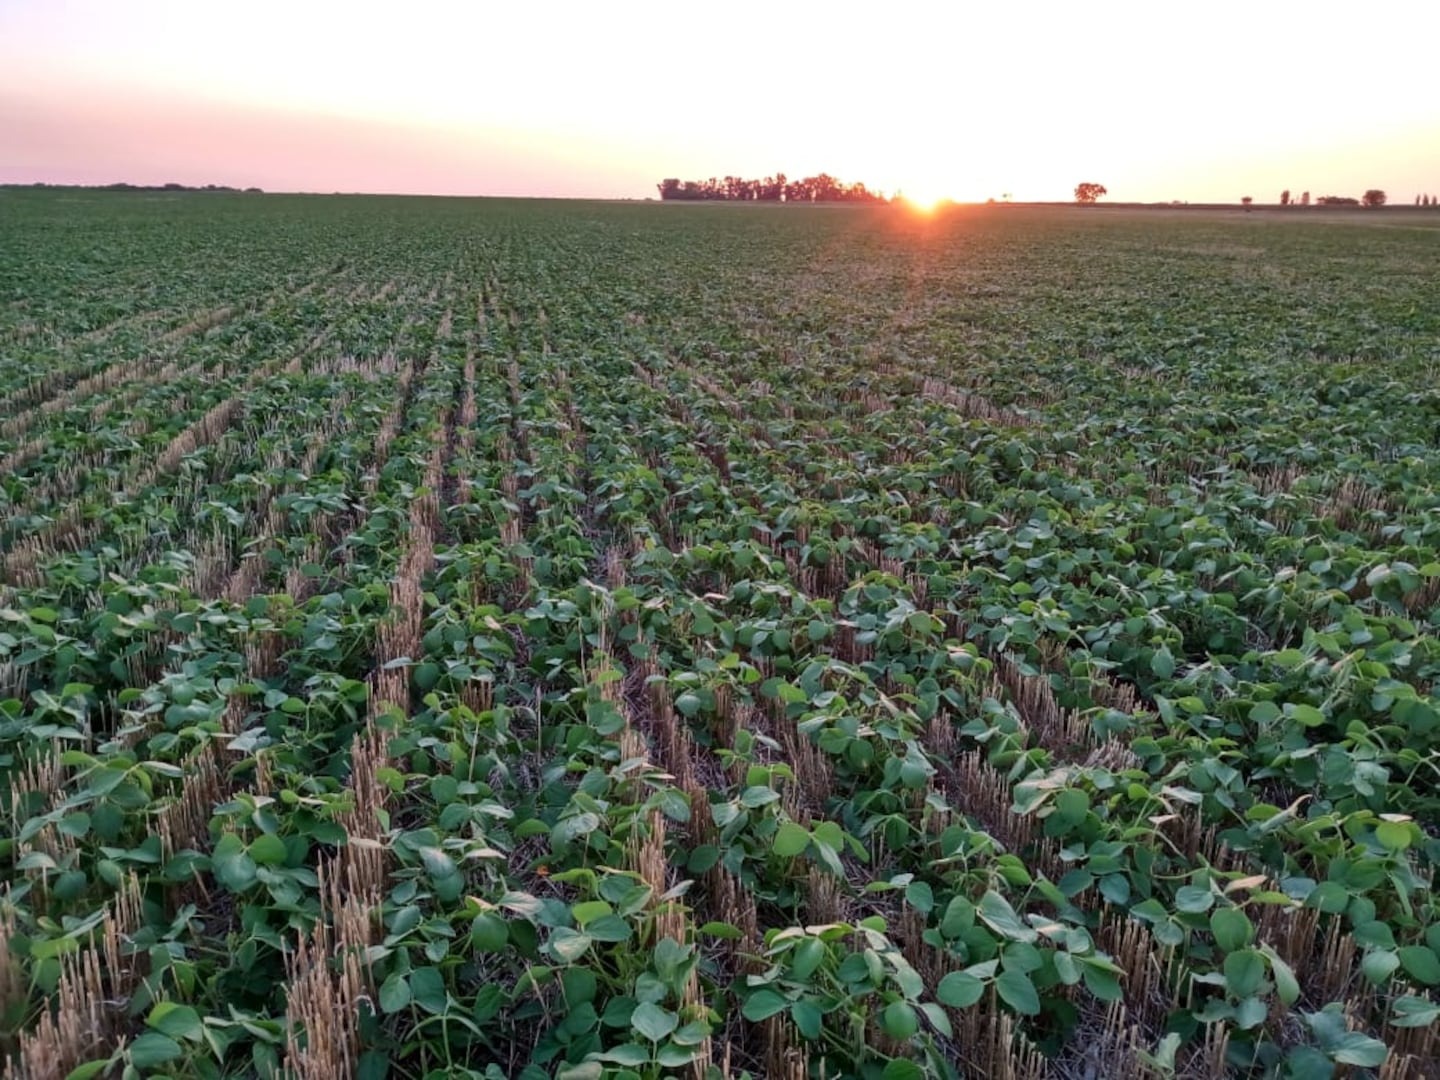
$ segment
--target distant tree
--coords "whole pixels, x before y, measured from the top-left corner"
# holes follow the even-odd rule
[[[1309,191],[1303,192],[1299,203],[1303,206],[1309,206],[1311,203],[1311,196]]]
[[[1247,196],[1242,197],[1241,202],[1244,207],[1248,210],[1252,205],[1253,201],[1253,197],[1247,195]]]
[[[1285,189],[1280,196],[1280,203],[1281,207],[1290,205],[1290,193],[1289,189]]]
[[[1370,207],[1380,207],[1386,204],[1387,194],[1382,189],[1369,189],[1364,194],[1362,201],[1363,205]]]
[[[1100,198],[1108,194],[1107,189],[1101,184],[1090,182],[1082,182],[1075,187],[1074,196],[1077,203],[1084,204],[1093,204]]]
[[[1353,197],[1327,195],[1316,198],[1316,204],[1324,206],[1359,206],[1361,201]]]
[[[666,178],[656,185],[662,200],[697,201],[771,201],[804,202],[827,201],[870,203],[884,203],[888,201],[881,193],[872,191],[863,183],[846,184],[825,173],[791,183],[782,172],[762,180],[748,179],[733,175],[701,181],[683,181],[677,178]]]

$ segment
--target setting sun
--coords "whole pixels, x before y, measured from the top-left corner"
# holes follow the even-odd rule
[[[941,203],[948,200],[948,196],[923,188],[915,190],[906,189],[902,192],[900,197],[912,210],[927,214],[934,212]]]

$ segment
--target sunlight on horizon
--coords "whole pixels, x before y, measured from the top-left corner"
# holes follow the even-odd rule
[[[1378,185],[1399,198],[1440,188],[1440,114],[1433,103],[1428,50],[1440,29],[1440,5],[1394,3],[1342,20],[1311,8],[1300,18],[1235,2],[1172,11],[1130,1],[1098,12],[1053,3],[963,11],[951,5],[903,4],[874,24],[743,2],[724,18],[647,1],[602,9],[575,3],[506,8],[429,1],[295,4],[256,0],[242,10],[168,0],[112,5],[90,0],[8,0],[0,9],[0,181],[230,183],[272,189],[648,197],[661,178],[829,174],[932,206],[945,199],[1067,199],[1080,179],[1106,183],[1112,200],[1273,200],[1282,188],[1351,194]]]

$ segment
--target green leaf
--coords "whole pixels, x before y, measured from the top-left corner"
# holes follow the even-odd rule
[[[615,943],[627,941],[632,935],[633,931],[631,926],[620,915],[605,915],[586,925],[585,932],[592,941]]]
[[[1003,967],[1007,970],[1015,970],[1027,973],[1032,973],[1042,968],[1045,962],[1039,950],[1033,945],[1026,943],[1015,943],[1004,948],[1001,959]]]
[[[434,1015],[442,1015],[448,1010],[449,998],[442,973],[437,967],[427,966],[414,969],[409,975],[410,989],[415,1004]]]
[[[1219,948],[1228,953],[1244,948],[1253,940],[1254,928],[1250,920],[1241,909],[1233,907],[1219,908],[1211,914],[1210,921],[1211,931]]]
[[[248,854],[258,865],[281,865],[285,862],[287,855],[284,843],[278,836],[266,833],[257,837],[248,847]]]
[[[179,1058],[184,1052],[180,1044],[168,1036],[152,1031],[140,1035],[129,1047],[128,1056],[132,1065],[143,1072]]]
[[[1408,823],[1392,821],[1381,821],[1375,826],[1376,837],[1380,844],[1388,850],[1396,853],[1404,851],[1410,845],[1412,836],[1410,827]]]
[[[1396,998],[1392,1005],[1392,1012],[1389,1022],[1394,1027],[1427,1027],[1440,1019],[1440,1005],[1421,997],[1407,995]]]
[[[1279,957],[1271,947],[1265,945],[1261,951],[1269,960],[1278,995],[1284,1006],[1293,1006],[1301,997],[1301,990],[1293,969]]]
[[[1037,1015],[1040,1011],[1040,1002],[1035,986],[1028,975],[1015,971],[1004,971],[996,978],[995,985],[999,996],[1017,1012],[1023,1015]]]
[[[1117,974],[1088,961],[1083,963],[1082,974],[1087,988],[1099,1001],[1119,1001],[1123,996],[1123,990]]]
[[[598,1060],[610,1062],[626,1066],[635,1067],[643,1066],[649,1062],[650,1056],[649,1050],[640,1044],[632,1043],[627,1043],[615,1047],[603,1053],[596,1055]]]
[[[483,912],[472,922],[471,933],[471,944],[480,952],[498,952],[504,949],[508,943],[509,937],[508,926],[504,919],[492,912]]]
[[[1229,954],[1226,958],[1223,967],[1227,989],[1238,998],[1253,996],[1258,990],[1263,980],[1266,966],[1263,958],[1257,950],[1245,948]]]
[[[424,867],[432,882],[437,882],[443,879],[455,876],[458,871],[454,861],[447,852],[437,847],[428,846],[420,849],[419,853]]]
[[[711,1029],[708,1023],[701,1021],[692,1021],[676,1030],[671,1037],[671,1042],[676,1045],[683,1046],[699,1046],[711,1033]]]
[[[1427,946],[1413,945],[1403,947],[1398,950],[1399,959],[1407,974],[1419,983],[1432,986],[1440,983],[1440,958]]]
[[[1175,897],[1176,910],[1184,913],[1199,914],[1206,912],[1213,906],[1215,898],[1213,890],[1209,886],[1187,885],[1178,889]]]
[[[383,1014],[393,1014],[408,1006],[411,1000],[411,991],[405,975],[396,971],[385,979],[379,990],[379,1003]]]
[[[566,927],[557,927],[552,930],[548,944],[549,950],[564,963],[573,963],[579,960],[589,948],[592,940],[590,936]]]
[[[1088,870],[1081,868],[1077,868],[1069,871],[1061,877],[1056,886],[1065,898],[1072,898],[1091,886],[1094,882],[1094,875]],[[1119,878],[1119,874],[1114,876]]]
[[[172,1002],[159,1002],[152,1009],[146,1020],[148,1026],[174,1039],[199,1039],[203,1031],[203,1023],[197,1011],[193,1007],[179,1005]]]
[[[955,896],[947,905],[940,924],[940,933],[947,939],[957,938],[974,924],[976,913],[975,906],[962,896]]]
[[[674,1070],[689,1064],[696,1058],[697,1050],[692,1048],[669,1043],[657,1049],[655,1059],[657,1063],[668,1069]]]
[[[719,847],[712,845],[699,845],[691,851],[686,864],[687,871],[692,874],[702,874],[708,871],[718,863],[721,856]]]
[[[956,971],[948,974],[942,978],[935,991],[937,1000],[951,1008],[962,1009],[977,1003],[984,994],[985,985],[981,980],[963,971]]]
[[[1356,944],[1368,948],[1379,948],[1393,950],[1396,946],[1392,929],[1385,923],[1377,920],[1373,920],[1354,927],[1353,936]]]
[[[825,945],[821,940],[811,937],[802,941],[792,950],[790,978],[797,982],[808,982],[826,955]]]
[[[739,800],[742,806],[753,809],[762,807],[771,803],[778,801],[780,797],[779,793],[769,786],[756,785],[746,788],[741,794]]]
[[[1248,717],[1251,722],[1262,726],[1270,724],[1279,719],[1281,715],[1281,709],[1275,702],[1266,700],[1256,703],[1250,710]]]
[[[923,1080],[926,1074],[922,1068],[914,1062],[903,1058],[895,1058],[888,1062],[881,1074],[881,1080]]]
[[[738,940],[744,936],[742,931],[732,924],[715,921],[704,923],[697,929],[697,933],[725,940]]]
[[[679,1025],[678,1015],[650,1002],[641,1002],[631,1015],[631,1028],[651,1042],[657,1043],[669,1036]]]
[[[1313,889],[1305,899],[1305,904],[1328,914],[1341,914],[1347,909],[1351,896],[1340,883],[1326,880]]]
[[[1054,803],[1055,809],[1055,816],[1066,824],[1073,827],[1082,823],[1090,811],[1091,803],[1087,793],[1079,789],[1067,788],[1056,795]]]
[[[1327,1048],[1333,1060],[1337,1063],[1362,1067],[1375,1067],[1384,1063],[1388,1055],[1388,1049],[1382,1041],[1356,1032],[1347,1032],[1332,1045]]]
[[[1384,984],[1399,967],[1401,962],[1397,952],[1390,950],[1376,949],[1367,952],[1361,962],[1361,970],[1367,979],[1377,985]]]
[[[747,998],[742,1007],[742,1014],[744,1018],[753,1022],[762,1021],[785,1010],[788,1005],[787,1000],[779,994],[771,990],[761,989]]]
[[[799,856],[808,848],[811,838],[808,831],[795,822],[782,822],[777,830],[773,842],[773,850],[778,856],[787,858]]]
[[[902,1041],[910,1038],[919,1031],[919,1020],[916,1011],[907,1001],[895,1001],[885,1008],[881,1015],[881,1024],[889,1037]]]
[[[599,918],[613,913],[613,908],[607,901],[600,900],[574,903],[571,908],[572,917],[583,928],[589,923]]]
[[[1261,998],[1252,996],[1246,998],[1239,1002],[1235,1009],[1235,1018],[1237,1027],[1243,1031],[1253,1029],[1264,1022],[1268,1014],[1268,1008],[1266,1004]]]
[[[235,833],[225,833],[217,843],[211,858],[212,870],[217,880],[226,888],[233,892],[242,892],[256,881],[256,864],[247,852],[243,841]]]
[[[1008,901],[993,889],[985,893],[977,908],[977,913],[982,920],[996,932],[1009,939],[1028,942],[1033,941],[1038,937],[1036,931],[1024,925]]]
[[[906,887],[905,894],[908,903],[923,915],[927,915],[934,909],[934,896],[932,888],[928,883],[921,881],[913,881]]]
[[[813,1041],[817,1040],[821,1037],[823,1018],[823,1014],[818,1006],[809,1001],[801,1000],[793,1003],[790,1010],[791,1017],[800,1033],[805,1039]]]
[[[1318,1048],[1307,1045],[1299,1045],[1291,1048],[1286,1055],[1286,1080],[1333,1080],[1335,1069],[1330,1059]]]
[[[1167,647],[1162,646],[1152,654],[1150,665],[1153,674],[1160,679],[1168,679],[1172,677],[1175,669],[1175,659]]]

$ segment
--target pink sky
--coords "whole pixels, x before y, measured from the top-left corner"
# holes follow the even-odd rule
[[[1284,188],[1350,194],[1381,186],[1400,202],[1440,188],[1440,99],[1433,84],[1433,43],[1440,38],[1440,4],[1419,1],[1327,8],[1225,0],[1203,5],[1020,3],[972,8],[901,1],[849,16],[821,6],[737,1],[720,11],[649,1],[616,4],[250,0],[241,6],[193,0],[0,0],[0,182],[223,183],[286,190],[644,197],[661,177],[822,171],[923,197],[1065,199],[1079,179],[1099,180],[1117,200],[1272,200]]]

